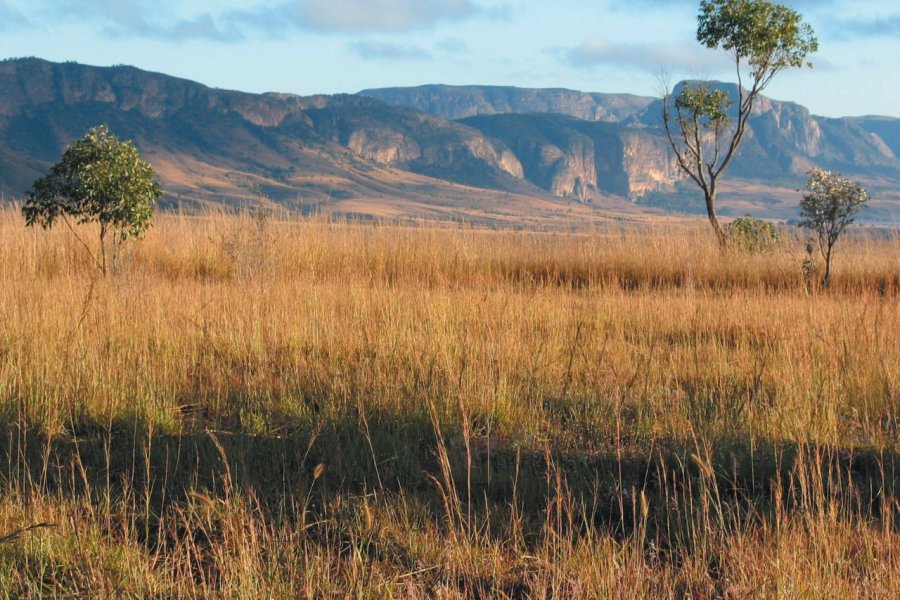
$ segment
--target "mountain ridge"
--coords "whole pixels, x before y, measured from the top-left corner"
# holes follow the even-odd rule
[[[595,92],[585,92],[563,88],[530,88],[482,85],[455,86],[440,84],[429,84],[424,86],[383,88],[362,90],[357,94],[375,98],[388,104],[403,105],[448,119],[454,120],[481,115],[547,113],[564,114],[582,119],[615,122],[627,121],[652,102],[654,98],[630,94],[614,94]]]
[[[653,116],[660,100],[647,97],[493,86],[462,86],[474,104],[450,98],[455,111],[482,113],[454,120],[363,94],[301,96],[275,92],[256,94],[207,87],[196,82],[126,66],[98,67],[30,58],[0,61],[0,188],[7,196],[20,194],[57,159],[67,144],[101,121],[119,135],[133,140],[161,175],[168,207],[274,202],[302,210],[321,209],[376,216],[445,218],[466,215],[506,223],[571,215],[586,220],[647,213],[631,200],[675,191],[681,178]],[[788,191],[804,168],[816,164],[859,167],[876,186],[895,191],[900,174],[896,159],[897,121],[872,117],[830,120],[813,116],[798,105],[765,99],[732,173],[751,182],[723,195],[723,204],[745,205],[770,218],[789,218]],[[428,101],[439,102],[442,91],[454,95],[461,86],[426,86]],[[890,220],[900,197],[889,196],[880,214]],[[764,199],[756,198],[760,184],[773,191]],[[389,88],[396,103],[406,88]],[[553,114],[564,108],[577,115]]]

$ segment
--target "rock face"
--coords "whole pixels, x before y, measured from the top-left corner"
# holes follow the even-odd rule
[[[548,113],[569,115],[584,120],[614,122],[627,122],[635,120],[654,99],[647,97],[623,94],[588,93],[564,89],[540,89],[494,86],[465,86],[427,85],[407,88],[387,88],[364,90],[358,94],[378,99],[390,105],[405,106],[448,119],[460,119],[475,116],[506,114]]]
[[[622,134],[623,148],[622,167],[628,177],[628,195],[632,198],[641,197],[649,192],[662,192],[672,190],[675,182],[683,178],[683,174],[678,168],[669,150],[668,144],[660,135],[641,130],[631,130]]]
[[[478,131],[452,121],[355,95],[299,97],[287,94],[251,94],[210,88],[193,82],[127,67],[99,68],[70,63],[58,64],[34,58],[0,62],[0,188],[8,195],[19,195],[62,154],[67,144],[98,123],[108,123],[115,134],[137,141],[142,151],[166,157],[180,155],[179,164],[195,163],[201,172],[244,182],[246,189],[228,192],[198,183],[161,175],[166,188],[206,200],[230,202],[259,193],[257,178],[278,181],[266,194],[287,198],[323,191],[294,184],[326,176],[332,187],[340,187],[343,180],[354,179],[364,186],[371,168],[389,167],[463,184],[541,195],[542,191],[522,180],[522,165],[508,149],[498,149]],[[360,194],[359,185],[354,191],[326,190],[325,194]]]
[[[279,125],[286,117],[296,114],[300,110],[327,101],[325,96],[306,98],[281,94],[269,94],[257,95],[214,89],[186,80],[124,66],[100,68],[73,63],[56,63],[29,58],[0,62],[0,79],[3,85],[3,93],[0,97],[0,117],[14,117],[24,108],[56,104],[70,106],[89,104],[106,105],[119,111],[135,113],[151,120],[170,117],[188,109],[203,109],[215,112],[234,112],[255,125],[270,127]]]
[[[484,133],[496,146],[505,148],[508,155],[514,156],[521,166],[522,177],[537,186],[557,196],[564,197],[574,196],[577,187],[582,196],[585,189],[597,184],[596,173],[593,167],[595,160],[594,147],[589,138],[576,131],[557,127],[552,118],[542,115],[521,116],[515,115],[503,115],[495,117],[475,117],[460,122]]]
[[[748,122],[748,130],[734,162],[728,172],[735,176],[753,178],[778,178],[802,176],[812,168],[818,167],[861,174],[874,170],[900,170],[900,162],[883,141],[868,132],[852,118],[832,119],[811,115],[808,109],[795,103],[779,101],[761,95],[755,104],[753,113]],[[642,124],[659,127],[662,110],[661,99],[650,104],[641,118]],[[737,86],[710,81],[703,84],[727,91],[734,107],[738,102]],[[676,86],[673,95],[677,95],[684,82]],[[688,82],[695,85],[704,82]]]
[[[533,115],[503,115],[467,118],[459,121],[482,132],[496,144],[510,148],[523,164],[525,179],[557,196],[585,199],[590,190],[632,198],[639,197],[648,192],[669,190],[681,176],[669,153],[666,141],[656,132],[647,128],[624,127],[616,124],[589,122],[560,115],[537,114]]]
[[[603,190],[637,199],[645,193],[670,190],[683,176],[673,162],[661,128],[662,100],[623,95],[586,93],[555,89],[543,90],[481,86],[426,86],[367,90],[361,94],[449,118],[457,118],[512,148],[524,166],[527,180],[557,195],[572,195],[575,179]],[[870,117],[855,119],[829,119],[812,115],[801,105],[759,97],[744,141],[729,171],[731,175],[753,179],[798,179],[814,166],[858,174],[891,172],[900,175],[900,163],[897,158],[900,141],[900,119]],[[574,143],[573,130],[587,136],[593,144],[595,171],[585,159],[584,144]],[[542,129],[534,127],[535,115],[526,113],[564,115],[578,120],[554,120]],[[600,141],[590,123],[601,123],[618,126],[604,133],[618,138],[618,142]],[[726,90],[736,104],[737,87],[711,81],[710,86]],[[495,117],[503,125],[490,125]],[[676,95],[684,82],[675,87]]]
[[[99,68],[70,63],[60,64],[34,59],[0,61],[0,192],[18,197],[60,156],[67,144],[98,123],[107,123],[115,134],[134,140],[158,170],[172,202],[244,202],[263,196],[282,203],[304,198],[439,197],[461,193],[459,184],[507,194],[586,201],[609,194],[635,200],[646,194],[672,191],[682,177],[660,128],[661,101],[633,96],[516,88],[431,86],[367,91],[363,95],[301,96],[271,93],[259,95],[209,88],[197,83],[127,67]],[[876,176],[882,181],[899,181],[900,120],[882,118],[824,119],[795,104],[760,98],[744,143],[728,173],[763,183],[784,181],[795,190],[800,176],[815,166]],[[734,95],[735,87],[722,86]]]
[[[896,156],[900,157],[900,119],[887,117],[871,116],[866,117],[852,118],[847,120],[858,125],[864,130],[884,143],[892,152]]]
[[[406,108],[389,106],[375,100],[359,96],[343,95],[332,97],[320,107],[304,109],[303,114],[308,119],[317,135],[351,150],[359,157],[378,163],[452,181],[485,187],[517,187],[514,181],[521,176],[522,168],[515,156],[498,149],[479,132],[460,123],[449,121]]]

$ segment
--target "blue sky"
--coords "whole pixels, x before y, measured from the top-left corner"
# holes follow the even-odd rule
[[[663,70],[672,81],[697,77],[733,80],[732,70],[723,54],[701,48],[694,38],[698,0],[198,0],[179,2],[168,0],[0,0],[0,57],[36,56],[57,61],[69,60],[98,65],[126,64],[191,79],[213,86],[254,92],[275,91],[301,94],[354,92],[364,88],[432,83],[515,85],[525,87],[564,87],[582,90],[656,95]],[[784,0],[813,24],[820,42],[820,52],[812,57],[815,69],[781,73],[766,91],[771,97],[806,104],[814,113],[830,116],[881,114],[900,117],[900,3],[896,0]]]

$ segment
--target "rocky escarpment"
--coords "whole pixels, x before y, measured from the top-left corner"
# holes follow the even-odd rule
[[[522,178],[522,166],[514,154],[502,147],[498,148],[478,131],[463,124],[446,120],[406,108],[389,106],[370,98],[343,95],[334,97],[322,107],[304,111],[317,133],[352,150],[359,156],[382,164],[463,183],[487,187],[512,188],[519,187],[516,180]]]
[[[429,202],[439,194],[463,194],[458,183],[502,193],[491,196],[502,198],[510,193],[552,200],[551,196],[587,201],[610,195],[636,199],[648,193],[669,192],[682,178],[660,127],[661,100],[620,95],[479,86],[461,87],[439,86],[366,91],[366,95],[301,96],[271,93],[259,95],[209,88],[197,83],[128,67],[97,68],[71,63],[60,64],[34,59],[0,61],[0,192],[18,197],[58,158],[67,144],[95,125],[106,122],[116,134],[133,140],[157,165],[165,187],[174,197],[214,202],[241,202],[262,197],[284,202],[324,198],[405,197],[412,193],[406,181],[417,180]],[[900,120],[883,118],[829,119],[814,116],[801,106],[760,97],[741,148],[728,175],[796,189],[806,171],[817,166],[875,178],[885,187],[899,180]],[[735,96],[737,88],[712,83]],[[474,115],[454,121],[444,117]]]
[[[479,130],[498,145],[503,145],[515,154],[523,165],[524,177],[530,182],[558,196],[585,199],[592,189],[608,194],[635,197],[647,192],[668,189],[680,176],[669,154],[667,145],[661,137],[646,129],[624,127],[620,125],[585,121],[559,115],[535,114],[531,115],[502,115],[475,117],[460,120],[465,124]]]
[[[848,119],[848,120],[858,125],[871,136],[875,136],[887,146],[896,157],[900,157],[900,119],[877,116],[868,116]]]
[[[662,100],[611,94],[590,94],[557,89],[543,90],[481,86],[423,86],[410,88],[389,88],[360,92],[389,103],[407,106],[449,118],[466,117],[460,121],[479,129],[496,142],[507,145],[523,164],[525,178],[555,195],[574,196],[577,184],[635,198],[647,193],[670,190],[683,175],[675,166],[661,128]],[[742,145],[728,174],[751,179],[799,181],[811,168],[820,167],[856,174],[877,173],[900,173],[897,150],[900,139],[900,120],[879,118],[829,119],[815,116],[800,105],[759,96]],[[711,82],[705,84],[726,90],[736,106],[738,93],[735,85]],[[575,119],[551,119],[538,128],[535,115],[521,113],[543,113],[547,118],[565,116]],[[618,125],[617,129],[601,131],[591,128],[599,122]],[[596,154],[591,168],[590,152]],[[675,86],[675,95],[685,83]]]
[[[684,174],[678,167],[669,149],[668,142],[659,134],[637,129],[631,129],[621,134],[622,144],[622,168],[628,179],[628,198],[640,198],[649,192],[664,192],[673,190],[676,182],[684,178]]]
[[[388,104],[408,107],[448,119],[460,119],[469,117],[502,114],[552,113],[566,115],[588,121],[627,122],[635,120],[653,100],[653,98],[624,94],[589,93],[565,89],[542,89],[494,86],[466,86],[427,85],[416,87],[385,88],[364,90],[359,94],[377,99]]]
[[[251,173],[287,183],[281,193],[289,197],[301,195],[300,190],[291,191],[288,179],[313,177],[327,173],[342,174],[341,179],[366,173],[367,164],[393,167],[459,183],[537,194],[541,191],[527,184],[517,157],[504,148],[498,149],[479,132],[463,125],[409,109],[387,105],[370,98],[353,95],[299,97],[288,94],[253,94],[209,88],[194,82],[127,67],[98,68],[72,63],[57,64],[37,59],[23,59],[0,62],[0,142],[6,159],[0,167],[0,188],[11,194],[21,194],[37,176],[59,157],[67,144],[93,125],[107,122],[118,135],[136,140],[144,151],[157,154],[186,153],[201,163],[239,173],[250,169]],[[199,189],[184,181],[166,182],[168,188],[193,187],[194,193],[213,198],[216,191]],[[248,175],[233,175],[232,179],[252,180]]]
[[[152,119],[168,118],[187,109],[236,113],[252,124],[268,127],[276,126],[290,116],[295,116],[303,110],[327,102],[327,96],[300,97],[288,94],[254,94],[210,88],[194,82],[127,66],[100,68],[74,63],[54,63],[34,58],[0,61],[0,82],[3,92],[0,96],[0,117],[11,117],[20,113],[23,108],[50,105],[78,106],[88,103],[100,104],[119,111],[133,113]]]
[[[730,175],[751,178],[769,178],[800,177],[813,168],[818,167],[858,174],[885,170],[900,171],[900,163],[888,144],[875,133],[865,129],[859,119],[847,118],[834,119],[811,115],[808,109],[795,103],[774,100],[761,95],[756,101],[743,142],[734,161],[729,168]],[[738,95],[736,85],[717,82],[682,82],[675,87],[673,95],[677,95],[683,85],[707,85],[727,92],[732,102],[731,116],[735,118]],[[648,106],[640,120],[643,125],[657,128],[661,125],[662,101],[658,100]]]

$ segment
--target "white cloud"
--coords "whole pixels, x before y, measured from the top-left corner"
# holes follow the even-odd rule
[[[476,0],[289,0],[252,4],[248,8],[218,7],[192,14],[188,8],[147,0],[82,0],[77,3],[60,0],[38,0],[32,9],[49,19],[63,17],[101,25],[102,31],[115,37],[150,37],[174,40],[201,39],[223,41],[238,41],[250,35],[281,36],[291,31],[302,30],[328,33],[332,32],[355,33],[397,33],[430,28],[442,23],[474,18],[502,18],[510,14],[506,4],[483,6]],[[0,17],[12,12],[4,2],[0,7]]]
[[[838,19],[829,24],[829,30],[835,38],[842,39],[865,38],[878,36],[900,38],[900,13],[894,13],[886,16],[876,16],[868,18],[846,19]]]
[[[289,11],[295,15],[296,25],[305,28],[324,31],[375,31],[390,32],[407,31],[432,26],[441,21],[465,19],[473,16],[479,11],[471,0],[300,0],[290,3]]]
[[[599,37],[595,37],[587,40],[578,46],[562,52],[563,57],[570,65],[583,68],[604,65],[625,68],[631,68],[653,73],[678,70],[696,73],[709,72],[717,72],[734,67],[724,53],[713,52],[699,46],[692,39],[680,42],[615,43]]]
[[[685,0],[607,0],[607,5],[616,9],[631,10],[658,9],[665,9],[673,7],[679,7],[690,6],[691,10],[696,10],[699,6],[699,1],[688,4]],[[797,10],[808,8],[812,9],[828,7],[840,2],[837,0],[780,0],[781,3]]]
[[[369,60],[388,60],[393,61],[426,60],[432,57],[426,49],[415,46],[382,42],[364,41],[349,44],[349,49],[362,58]]]

